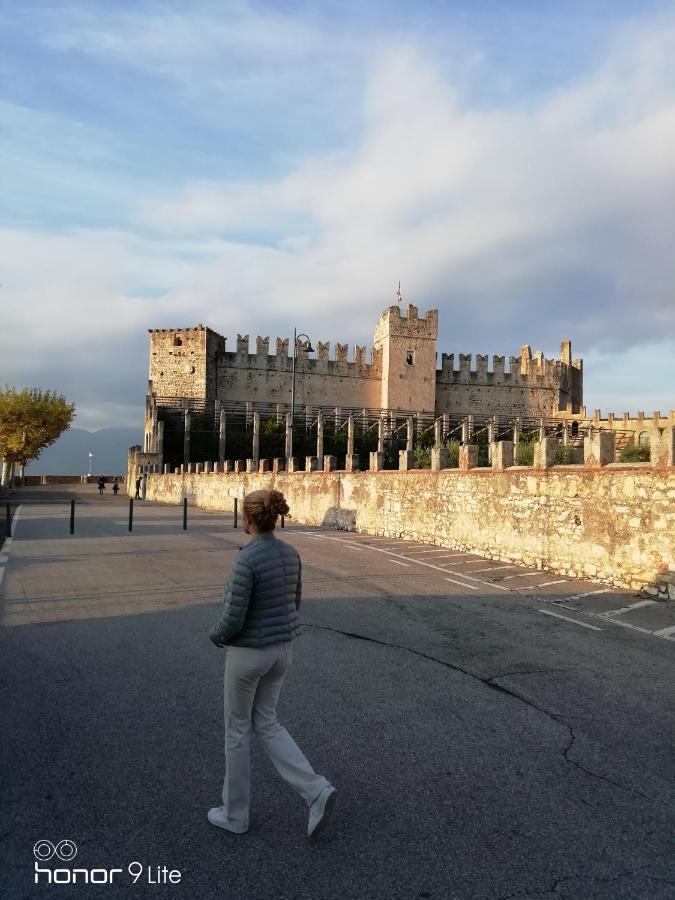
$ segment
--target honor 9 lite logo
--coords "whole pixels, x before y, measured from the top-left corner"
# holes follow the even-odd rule
[[[83,867],[73,868],[62,867],[54,868],[39,864],[54,859],[68,864],[76,857],[78,850],[74,842],[66,839],[55,843],[42,838],[34,844],[33,851],[35,858],[34,883],[55,884],[78,884],[117,885],[128,876],[133,884],[141,883],[166,885],[180,883],[182,878],[180,870],[170,868],[165,865],[145,865],[137,861],[130,862],[125,868],[87,868]]]

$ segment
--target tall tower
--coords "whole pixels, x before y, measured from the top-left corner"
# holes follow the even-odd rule
[[[427,310],[426,318],[419,318],[417,307],[407,304],[407,315],[402,315],[400,306],[391,306],[379,317],[374,336],[374,348],[382,351],[381,408],[408,410],[420,412],[434,412],[436,387],[436,344],[438,328],[438,310]]]

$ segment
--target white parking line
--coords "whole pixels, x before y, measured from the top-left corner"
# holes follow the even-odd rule
[[[567,607],[563,605],[562,608],[568,609],[590,617],[597,618],[609,624],[615,625],[646,634],[659,637],[666,640],[675,642],[675,637],[663,632],[671,629],[663,629],[659,631],[655,631],[632,624],[617,618],[606,618],[603,614],[591,612],[587,610],[578,610],[573,607]]]
[[[457,558],[464,557],[468,554],[466,553],[455,553],[451,554],[446,554],[442,556],[436,557],[440,559],[445,558]]]
[[[555,617],[580,626],[592,630],[601,631],[602,629],[596,626],[581,622],[575,619],[547,610],[539,610],[540,613]]]
[[[477,586],[470,585],[451,578],[446,577],[445,580],[468,589],[474,590],[478,590]]]
[[[9,558],[8,555],[0,555],[0,564],[3,564],[7,563]]]
[[[537,584],[532,587],[538,587],[550,586],[565,583],[567,583],[567,579],[563,579],[559,580],[556,580]]]
[[[667,637],[671,635],[675,634],[675,625],[667,627],[654,632],[652,633],[660,637]]]
[[[529,577],[534,577],[539,573],[536,571],[531,572],[527,572],[513,575],[509,576],[505,576],[503,580],[508,580],[516,578]]]
[[[602,594],[611,593],[611,588],[607,588],[602,590],[596,590],[578,594],[576,595],[565,598],[566,601],[571,601],[576,600],[595,595]]]
[[[438,553],[443,553],[447,548],[436,548],[434,549],[429,549],[411,550],[411,552],[419,553],[421,555],[425,554]]]
[[[392,559],[393,560],[389,560],[389,562],[400,565],[400,566],[409,567],[409,564],[401,561]]]
[[[605,612],[600,614],[603,617],[608,618],[622,614],[622,613],[648,606],[654,605],[658,602],[654,600],[644,600],[634,603],[633,603],[621,608]]]
[[[384,553],[390,556],[396,556],[407,561],[414,561],[417,565],[422,566],[451,575],[458,576],[484,585],[493,588],[511,593],[510,589],[502,586],[498,584],[482,580],[474,576],[464,575],[464,573],[441,567],[425,561],[404,556],[383,548],[370,546],[369,549],[375,552],[379,552]],[[343,544],[347,542],[343,539],[324,535],[322,539],[336,541]]]
[[[516,566],[508,565],[498,566],[493,567],[470,570],[468,569],[469,573],[474,572],[481,572],[496,571],[506,569],[516,568]]]

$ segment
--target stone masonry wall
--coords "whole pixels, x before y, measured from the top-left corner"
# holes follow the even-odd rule
[[[232,510],[233,499],[258,488],[276,487],[286,495],[293,516],[298,522],[434,543],[441,546],[478,553],[486,558],[534,566],[574,577],[588,577],[620,587],[646,591],[663,599],[675,599],[675,468],[609,467],[593,471],[563,467],[546,470],[512,469],[503,472],[446,470],[436,473],[426,471],[337,473],[149,475],[147,499],[176,503],[184,496],[203,508]]]

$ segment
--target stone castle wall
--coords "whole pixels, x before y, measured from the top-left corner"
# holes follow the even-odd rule
[[[454,354],[442,354],[442,368],[436,374],[436,414],[466,415],[468,411],[475,415],[537,416],[556,417],[562,410],[578,413],[582,405],[582,360],[564,361],[571,351],[570,343],[564,341],[560,360],[547,360],[539,352],[532,357],[529,346],[522,347],[520,357],[509,356],[508,372],[505,357],[492,356],[492,369],[488,369],[488,355],[477,355],[474,369],[471,354],[459,354],[457,368]]]
[[[572,361],[570,342],[564,342],[560,360],[548,360],[524,347],[520,357],[510,357],[509,372],[505,371],[504,357],[495,356],[489,372],[487,356],[476,356],[476,369],[472,371],[472,356],[460,354],[458,369],[454,365],[454,354],[443,354],[441,369],[437,368],[436,344],[438,325],[437,310],[430,310],[421,318],[415,306],[408,305],[406,315],[396,306],[389,307],[378,319],[372,350],[357,345],[350,359],[348,345],[336,343],[334,358],[330,358],[330,342],[317,342],[314,358],[310,358],[305,344],[299,344],[296,371],[296,406],[337,406],[347,408],[394,409],[433,413],[554,416],[562,409],[577,414],[582,404],[582,361]],[[155,329],[150,332],[149,392],[159,398],[189,398],[235,402],[290,403],[293,361],[288,339],[276,338],[276,353],[270,353],[269,337],[257,337],[255,351],[251,353],[249,336],[237,335],[236,351],[227,351],[225,338],[202,325],[187,329]]]
[[[350,360],[348,345],[337,344],[334,359],[329,359],[330,343],[318,342],[316,359],[310,359],[306,351],[300,346],[296,366],[296,406],[356,406],[370,408],[379,407],[381,391],[381,354],[371,350],[370,361],[366,360],[366,348],[357,346]],[[239,336],[237,353],[220,352],[215,358],[216,384],[215,399],[245,402],[289,403],[291,398],[293,359],[288,354],[288,340],[277,340],[277,354],[271,356],[268,351],[269,339],[257,338],[257,354],[249,354],[249,336]]]
[[[184,495],[202,508],[231,510],[233,499],[258,488],[277,488],[285,494],[295,520],[308,525],[328,525],[362,532],[434,543],[440,546],[477,553],[490,559],[521,563],[576,577],[589,577],[620,587],[643,589],[675,600],[675,468],[655,469],[638,466],[612,467],[597,470],[560,468],[546,470],[512,469],[503,472],[446,470],[436,473],[426,471],[341,473],[148,475],[148,499],[178,504]]]

